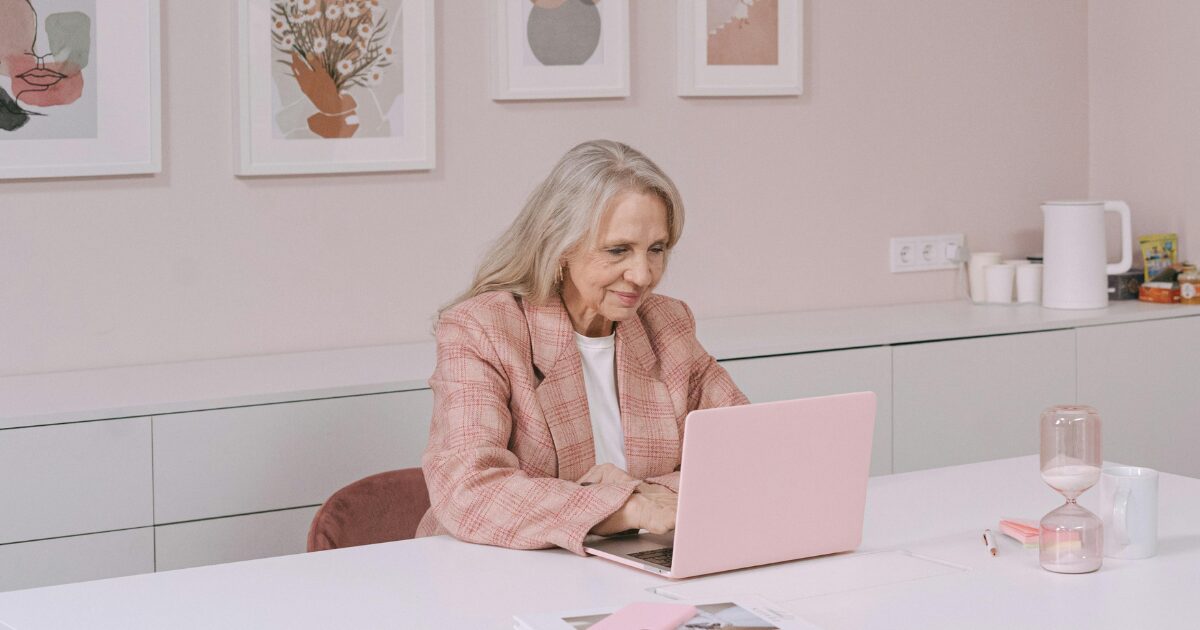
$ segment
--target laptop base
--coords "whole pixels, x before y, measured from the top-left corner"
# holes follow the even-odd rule
[[[643,533],[626,536],[604,538],[593,541],[586,541],[584,545],[584,552],[671,578],[670,568],[643,561],[628,554],[637,553],[673,546],[673,534],[659,534]]]

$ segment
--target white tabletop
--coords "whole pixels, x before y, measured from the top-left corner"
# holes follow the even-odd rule
[[[979,536],[983,528],[995,528],[999,516],[1038,518],[1062,502],[1039,478],[1036,457],[1026,457],[873,478],[870,484],[863,544],[856,553],[802,561],[789,566],[844,580],[836,592],[804,593],[801,586],[784,605],[821,628],[1194,628],[1200,612],[1194,586],[1200,582],[1200,480],[1165,474],[1160,479],[1160,549],[1158,557],[1134,561],[1106,559],[1100,572],[1082,575],[1054,575],[1039,568],[1036,553],[1000,535],[998,557],[987,555]],[[124,630],[147,628],[511,628],[513,614],[623,605],[636,600],[662,600],[648,588],[748,575],[742,572],[675,582],[595,558],[580,558],[562,550],[515,551],[463,543],[444,536],[0,594],[0,621],[17,630],[76,628]],[[894,581],[880,575],[856,588],[843,567],[899,550],[956,568],[932,577]],[[1094,507],[1095,489],[1080,502]]]

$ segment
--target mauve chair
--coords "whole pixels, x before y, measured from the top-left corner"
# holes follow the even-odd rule
[[[309,552],[409,539],[414,537],[419,522],[431,504],[421,468],[407,468],[372,475],[354,482],[335,492],[316,512],[308,533],[307,548]]]

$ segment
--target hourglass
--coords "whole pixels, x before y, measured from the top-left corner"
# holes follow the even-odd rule
[[[1066,503],[1042,517],[1040,533],[1040,564],[1046,570],[1062,573],[1084,573],[1098,570],[1102,564],[1103,550],[1102,520],[1076,503],[1077,497],[1098,482],[1101,472],[1101,422],[1097,410],[1083,405],[1059,405],[1043,410],[1040,421],[1041,447],[1041,473],[1044,481],[1066,498]]]

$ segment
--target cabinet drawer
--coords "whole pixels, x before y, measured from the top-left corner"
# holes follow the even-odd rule
[[[877,396],[877,408],[872,450],[871,475],[890,474],[892,467],[892,394],[891,349],[886,347],[868,348],[726,361],[721,364],[751,401],[756,403],[862,391],[874,391]]]
[[[160,524],[320,504],[337,489],[369,474],[418,465],[427,439],[433,396],[429,389],[406,392],[339,398],[156,416],[154,420],[155,523]]]
[[[894,471],[901,472],[1037,453],[1039,449],[1038,421],[1042,410],[1050,405],[1075,402],[1075,331],[1067,330],[904,345],[893,347],[894,404]]]
[[[292,554],[305,553],[308,529],[318,508],[311,507],[159,526],[155,527],[156,555],[156,570],[161,571]]]
[[[30,588],[90,580],[109,578],[152,572],[154,568],[154,550],[153,527],[142,528],[5,545],[0,545],[0,591]]]
[[[1200,444],[1200,404],[1197,397],[1196,366],[1200,357],[1200,316],[1175,319],[1083,328],[1077,329],[1079,402],[1093,406],[1099,411],[1103,424],[1104,459],[1150,467],[1181,475],[1200,477],[1200,463],[1195,445]]]
[[[0,543],[5,543],[147,526],[152,523],[151,435],[150,418],[126,419],[0,430],[0,519]]]

